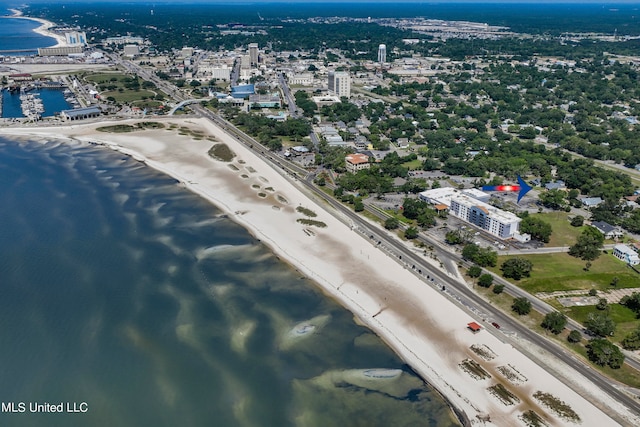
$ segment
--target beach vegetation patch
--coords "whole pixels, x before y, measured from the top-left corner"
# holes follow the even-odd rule
[[[278,194],[277,199],[280,203],[287,204],[288,204],[288,200],[282,196]]]
[[[256,184],[252,184],[252,188],[256,189],[260,189],[261,187],[260,185]]]
[[[296,211],[308,217],[316,217],[317,215],[315,212],[307,208],[300,206],[299,205],[296,209]]]
[[[490,348],[483,344],[484,345],[475,345],[475,344],[470,347],[471,350],[483,359],[488,361],[493,360],[496,356],[496,355]]]
[[[508,390],[503,384],[498,383],[492,386],[487,389],[490,393],[496,397],[504,404],[508,406],[521,402],[519,398]]]
[[[491,378],[491,375],[477,362],[471,359],[464,359],[459,365],[461,369],[469,374],[473,378],[477,380],[482,380],[487,378]]]
[[[102,132],[117,133],[124,133],[133,132],[137,130],[139,130],[139,128],[126,124],[118,124],[120,125],[115,125],[99,127],[95,130]]]
[[[517,369],[510,365],[506,366],[498,366],[496,370],[510,382],[514,384],[521,384],[526,382],[527,378],[517,370]]]
[[[581,420],[577,413],[568,405],[563,401],[549,393],[545,393],[541,391],[536,391],[533,395],[534,398],[553,411],[557,415],[561,417],[566,420],[574,422],[579,423]]]
[[[228,162],[232,161],[236,154],[224,143],[219,144],[215,144],[210,148],[208,152],[209,156],[219,161]]]
[[[273,187],[269,186],[270,187],[266,187],[265,190],[270,192],[274,192],[276,190]]]
[[[326,226],[327,225],[323,222],[309,219],[304,218],[306,219],[297,219],[297,223],[298,222],[305,225],[315,226],[321,228],[325,228]]]
[[[548,424],[544,422],[541,416],[536,413],[536,412],[532,410],[528,410],[521,415],[519,417],[527,427],[546,427]]]
[[[259,192],[258,195],[259,197],[263,198],[267,197],[267,194],[263,192]]]
[[[239,171],[238,167],[232,164],[229,164],[228,167],[234,171],[237,171],[235,172]]]

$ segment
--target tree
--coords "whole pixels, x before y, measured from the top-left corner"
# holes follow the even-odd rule
[[[364,211],[365,207],[364,204],[360,198],[359,198],[354,201],[354,211],[356,212],[360,212]]]
[[[587,330],[591,333],[597,336],[604,337],[612,335],[615,332],[616,326],[615,322],[611,319],[607,313],[597,313],[593,312],[588,315],[586,320],[584,324]]]
[[[638,328],[632,331],[625,336],[621,342],[624,349],[631,350],[636,350],[640,349],[640,326]]]
[[[504,291],[505,285],[501,284],[495,284],[493,288],[493,293],[497,294],[501,294]]]
[[[576,215],[578,216],[573,217],[570,222],[571,226],[575,227],[579,227],[583,225],[584,223],[584,217],[580,215]]]
[[[530,301],[525,297],[517,297],[519,298],[515,298],[511,307],[513,311],[520,315],[525,315],[529,313],[530,313],[532,306]]]
[[[517,258],[512,258],[504,262],[500,267],[504,277],[508,278],[512,278],[515,280],[519,280],[524,277],[529,277],[532,269],[532,264],[529,260],[519,257],[515,257]]]
[[[542,204],[546,207],[550,209],[557,210],[563,210],[566,204],[564,200],[565,193],[563,191],[556,189],[552,189],[539,195],[539,199]]]
[[[408,227],[405,231],[405,238],[410,239],[414,239],[418,237],[418,232],[419,232],[417,228],[412,226],[413,227]]]
[[[543,328],[548,330],[557,335],[563,330],[566,325],[567,321],[566,316],[562,313],[554,311],[546,314],[541,324]]]
[[[482,275],[482,270],[480,266],[474,265],[468,269],[467,273],[470,277],[475,278],[480,277],[481,273]]]
[[[489,288],[493,283],[493,276],[490,274],[483,274],[479,277],[478,284],[478,285],[485,288]]]
[[[549,242],[552,233],[552,229],[551,224],[543,220],[543,219],[531,216],[527,216],[522,220],[520,224],[520,228],[521,232],[530,234],[533,238],[542,242],[547,243]]]
[[[385,229],[390,230],[396,229],[399,227],[400,223],[398,219],[393,217],[391,218],[389,218],[386,220],[384,225]]]
[[[637,316],[640,316],[640,293],[634,291],[631,295],[627,295],[621,298],[619,302],[620,304],[625,306],[635,312]]]
[[[604,241],[604,237],[600,231],[593,227],[586,227],[583,231],[574,245],[569,248],[569,255],[579,258],[586,261],[592,261],[596,259],[600,256],[602,247]]]
[[[600,298],[599,301],[596,306],[596,309],[601,310],[606,310],[608,306],[607,301],[605,298]]]
[[[590,341],[587,345],[587,353],[589,360],[601,366],[607,365],[614,369],[619,369],[623,364],[625,357],[617,346],[605,339],[599,338]]]
[[[572,343],[577,343],[581,341],[582,339],[582,335],[579,331],[575,330],[572,330],[568,335],[567,340]]]

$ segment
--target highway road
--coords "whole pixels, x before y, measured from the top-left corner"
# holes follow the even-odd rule
[[[368,222],[356,213],[325,193],[313,184],[313,175],[303,168],[274,154],[250,137],[216,114],[198,104],[194,104],[191,108],[197,113],[211,121],[240,142],[247,146],[276,170],[295,179],[294,183],[325,202],[333,208],[337,217],[365,236],[370,243],[387,252],[406,267],[412,270],[421,280],[417,286],[433,286],[445,293],[456,303],[474,314],[474,316],[487,322],[496,322],[503,326],[500,331],[486,328],[487,331],[507,339],[522,350],[517,341],[511,340],[509,334],[514,334],[538,346],[577,371],[611,397],[624,405],[635,413],[640,413],[640,401],[623,392],[610,380],[557,344],[539,335],[490,304],[464,284],[431,265],[421,256],[407,249],[406,245],[390,235],[384,230]],[[531,301],[535,309],[544,313],[555,309],[507,282],[508,290],[516,296],[525,296]],[[428,245],[438,248],[441,244],[422,233],[420,238]],[[463,262],[458,255],[448,253],[452,260]],[[180,92],[169,88],[168,94]],[[184,100],[184,96],[179,96],[177,101]],[[581,395],[581,390],[575,390]],[[498,276],[497,280],[504,281]],[[590,396],[583,396],[590,400]],[[534,359],[538,358],[529,354]]]
[[[275,168],[286,171],[289,175],[301,178],[297,182],[337,211],[342,218],[347,218],[354,229],[365,235],[372,244],[387,252],[415,273],[422,281],[421,286],[432,286],[444,292],[459,305],[471,312],[477,318],[483,319],[488,326],[487,330],[508,340],[535,360],[537,357],[524,350],[516,341],[510,339],[509,334],[514,334],[537,345],[581,374],[614,399],[628,407],[632,412],[640,413],[640,401],[631,397],[616,387],[612,381],[584,363],[562,347],[532,331],[495,307],[462,283],[429,264],[423,257],[407,249],[404,243],[392,237],[384,230],[365,221],[362,217],[315,186],[312,181],[312,176],[304,169],[269,152],[256,141],[210,111],[195,105],[194,109],[221,127],[232,136],[250,148]],[[509,284],[515,295],[525,296],[534,303],[534,299],[526,292]],[[538,310],[556,310],[539,300],[534,306]],[[502,327],[501,331],[491,330],[490,322],[498,322]],[[440,243],[426,239],[427,243],[435,246]]]

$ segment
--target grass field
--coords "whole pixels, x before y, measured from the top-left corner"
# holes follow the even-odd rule
[[[637,328],[640,323],[637,318],[635,313],[631,309],[619,304],[612,304],[608,306],[608,314],[613,319],[616,324],[616,330],[611,340],[615,342],[620,342],[628,333]],[[602,311],[596,309],[595,306],[584,306],[580,307],[570,307],[562,310],[566,315],[583,324],[590,313],[602,313]]]
[[[422,166],[423,161],[419,159],[417,159],[402,164],[402,165],[410,170],[420,170]]]
[[[603,254],[597,259],[592,262],[589,271],[584,270],[586,262],[580,259],[572,257],[565,253],[518,255],[518,257],[527,259],[532,262],[533,266],[531,277],[522,279],[514,283],[530,293],[560,291],[565,290],[590,289],[595,288],[601,290],[610,289],[613,277],[619,277],[617,288],[625,288],[640,287],[640,276],[609,253]],[[490,269],[497,274],[501,274],[499,267],[506,260],[517,256],[501,256],[498,261],[498,266]]]
[[[558,211],[547,213],[531,214],[532,217],[539,218],[551,224],[552,230],[550,241],[546,246],[551,247],[557,247],[570,246],[574,244],[581,233],[585,226],[577,227],[571,226],[569,220],[569,213]]]
[[[121,92],[117,91],[110,91],[104,92],[100,95],[104,98],[113,97],[117,102],[121,103],[125,103],[144,100],[142,98],[153,98],[156,94],[152,92],[147,90],[128,90],[126,89]]]

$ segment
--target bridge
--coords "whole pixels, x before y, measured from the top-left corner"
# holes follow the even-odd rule
[[[206,101],[211,99],[213,98],[202,98],[200,99],[188,99],[181,102],[177,105],[171,109],[168,115],[174,115],[174,113],[178,110],[183,108],[184,106],[192,104],[201,102],[202,101]]]

